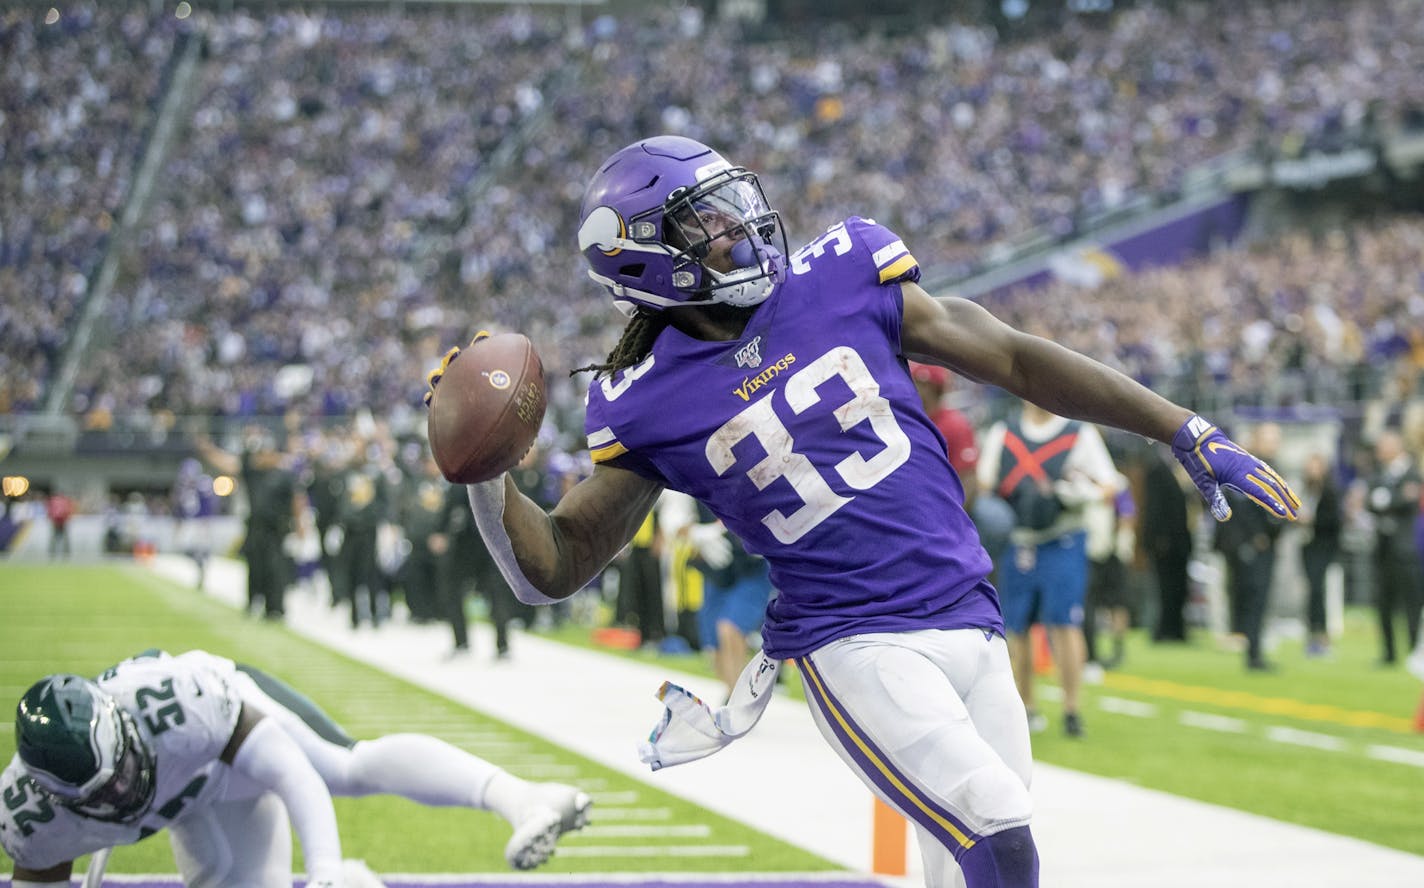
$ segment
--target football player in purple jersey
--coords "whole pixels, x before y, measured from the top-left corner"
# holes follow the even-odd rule
[[[1221,521],[1230,514],[1219,486],[1237,487],[1275,515],[1293,519],[1299,501],[1277,474],[1205,421],[1096,361],[1005,325],[971,300],[932,296],[918,285],[919,265],[900,237],[870,220],[851,216],[792,253],[779,214],[768,206],[756,175],[692,139],[661,135],[626,146],[599,167],[584,193],[578,241],[592,276],[631,320],[590,386],[585,428],[595,469],[546,514],[504,477],[469,487],[478,527],[521,600],[548,604],[573,594],[629,541],[664,487],[697,497],[769,565],[777,596],[768,607],[763,633],[766,662],[795,660],[820,732],[873,791],[917,825],[928,885],[1031,886],[1038,884],[1038,857],[1029,828],[1031,755],[1025,712],[1014,685],[989,560],[963,507],[963,490],[906,367],[912,357],[1000,387],[1063,416],[1123,428],[1171,445]]]

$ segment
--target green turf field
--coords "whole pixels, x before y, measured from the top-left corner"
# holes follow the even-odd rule
[[[1106,674],[1101,685],[1085,687],[1083,712],[1089,734],[1083,741],[1066,738],[1059,728],[1059,710],[1053,676],[1040,677],[1041,709],[1050,719],[1051,729],[1033,737],[1035,759],[1041,761],[1424,854],[1424,733],[1414,732],[1413,720],[1424,686],[1401,668],[1376,668],[1377,646],[1372,610],[1347,611],[1346,630],[1329,659],[1306,659],[1300,642],[1284,642],[1270,655],[1280,668],[1269,675],[1244,671],[1242,654],[1221,650],[1204,630],[1186,645],[1152,645],[1140,631],[1130,637],[1124,667]],[[712,675],[702,656],[691,654],[663,659],[685,671]],[[545,636],[592,648],[588,630],[567,626]],[[659,658],[655,652],[609,650],[609,654],[647,660]],[[799,682],[792,676],[790,684],[799,698]]]
[[[245,619],[229,608],[169,583],[136,566],[52,566],[5,563],[0,568],[0,688],[0,761],[8,762],[14,749],[13,703],[36,678],[60,670],[94,676],[114,662],[153,646],[174,652],[198,648],[251,663],[293,684],[318,702],[357,739],[401,730],[431,733],[500,764],[521,777],[575,783],[590,791],[596,801],[591,827],[561,840],[559,853],[540,873],[629,872],[802,872],[837,869],[830,863],[589,761],[545,741],[309,642],[281,626]],[[484,812],[426,808],[396,798],[337,799],[344,853],[384,872],[508,873],[501,853],[510,830],[497,816]],[[158,837],[114,852],[110,872],[159,873],[175,871],[167,841]],[[0,871],[8,871],[9,860],[0,852]]]

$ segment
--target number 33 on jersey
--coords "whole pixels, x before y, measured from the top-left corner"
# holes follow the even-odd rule
[[[794,657],[839,634],[851,618],[866,632],[925,626],[927,602],[943,601],[946,582],[966,593],[993,596],[984,580],[989,563],[962,508],[963,490],[948,464],[943,442],[924,413],[900,352],[901,280],[918,280],[919,266],[897,236],[872,221],[851,217],[793,255],[785,282],[754,312],[739,341],[707,343],[668,326],[645,361],[591,385],[586,426],[593,459],[631,470],[704,501],[753,551],[768,558],[779,595],[769,612],[765,638],[769,654]],[[925,527],[924,515],[936,515],[941,526]]]

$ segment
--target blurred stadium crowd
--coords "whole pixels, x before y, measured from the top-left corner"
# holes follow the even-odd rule
[[[1182,194],[1194,172],[1225,157],[1292,158],[1424,132],[1424,27],[1417,0],[1302,0],[1286,3],[1203,2],[1134,6],[1106,18],[1067,17],[1055,31],[1005,36],[985,24],[934,22],[907,34],[809,22],[792,33],[707,17],[689,3],[608,11],[452,4],[203,10],[178,15],[165,3],[84,3],[0,8],[0,418],[55,408],[92,429],[186,430],[195,417],[228,420],[222,446],[244,451],[241,488],[257,452],[280,451],[281,494],[247,502],[247,522],[264,509],[280,532],[283,575],[295,584],[326,576],[332,600],[350,603],[353,622],[382,620],[394,594],[418,618],[463,622],[461,602],[471,579],[499,625],[521,618],[474,536],[462,496],[436,476],[421,439],[426,369],[483,325],[522,331],[534,340],[550,376],[550,422],[517,482],[546,505],[591,468],[581,435],[583,378],[567,372],[605,354],[624,323],[585,274],[574,244],[579,198],[595,164],[620,146],[657,131],[692,135],[760,173],[796,244],[849,215],[871,216],[903,235],[932,282],[968,279],[1032,235],[1066,243],[1104,213],[1164,205]],[[1180,402],[1231,419],[1289,406],[1306,426],[1319,405],[1337,426],[1338,447],[1316,436],[1311,455],[1330,455],[1348,504],[1343,513],[1349,601],[1368,599],[1376,525],[1362,497],[1380,460],[1367,446],[1385,429],[1401,429],[1416,458],[1423,455],[1424,218],[1415,212],[1265,238],[1143,273],[1108,273],[1094,287],[1064,280],[982,297],[1004,319],[1112,364]],[[174,519],[165,547],[201,554],[223,541],[183,542],[204,519],[235,510],[211,497],[212,479],[189,461],[172,491],[77,505],[103,518],[105,548],[122,553],[150,545],[156,515]],[[597,622],[683,630],[685,593],[646,595],[630,588],[632,546],[611,576]],[[1012,407],[1003,395],[960,381],[943,398],[981,429]],[[667,564],[694,562],[686,515],[665,517],[641,545]],[[1150,461],[1136,441],[1109,439],[1138,492]],[[0,550],[18,521],[0,514]],[[1286,457],[1288,475],[1303,464],[1304,450]]]
[[[1424,126],[1424,23],[1413,0],[1240,4],[1224,0],[1162,8],[1142,5],[1095,24],[1070,20],[1054,34],[1009,41],[984,26],[940,24],[906,35],[855,33],[829,23],[778,36],[708,19],[690,5],[616,14],[472,8],[334,9],[197,12],[181,20],[159,5],[85,4],[0,10],[0,224],[0,411],[23,413],[44,405],[106,249],[122,256],[95,345],[81,356],[67,410],[92,424],[173,422],[173,416],[345,416],[362,407],[402,428],[417,423],[424,369],[449,345],[488,323],[529,333],[553,376],[554,419],[577,412],[582,393],[564,372],[604,353],[622,324],[584,275],[573,246],[578,197],[594,164],[613,149],[651,131],[685,132],[761,172],[796,242],[851,213],[873,217],[903,234],[924,266],[941,277],[973,271],[994,244],[1035,229],[1068,235],[1085,214],[1173,193],[1191,166],[1231,151],[1285,154]],[[1403,217],[1318,240],[1297,237],[1086,290],[1068,287],[1009,298],[1000,307],[1017,321],[1149,380],[1209,388],[1266,378],[1295,380],[1280,397],[1332,399],[1363,384],[1361,372],[1419,347],[1421,220]],[[147,196],[133,190],[135,168],[164,99],[181,90],[181,128]],[[201,57],[189,76],[178,76],[183,47],[201,35]],[[115,219],[142,200],[132,232],[114,244]]]

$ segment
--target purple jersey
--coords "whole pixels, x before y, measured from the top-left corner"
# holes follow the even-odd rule
[[[175,517],[182,519],[193,519],[209,517],[217,514],[216,498],[212,492],[212,479],[206,475],[193,479],[181,479],[175,484],[172,495],[172,506]]]
[[[801,656],[839,637],[874,632],[976,627],[1003,632],[997,596],[987,579],[991,564],[963,507],[963,487],[949,464],[942,440],[924,411],[900,350],[903,280],[918,280],[916,260],[893,233],[869,220],[851,217],[793,255],[786,279],[755,311],[738,341],[698,341],[669,326],[660,334],[648,359],[591,385],[585,424],[593,460],[630,469],[703,501],[755,553],[767,558],[778,594],[769,607],[763,635],[767,654],[782,659]]]

